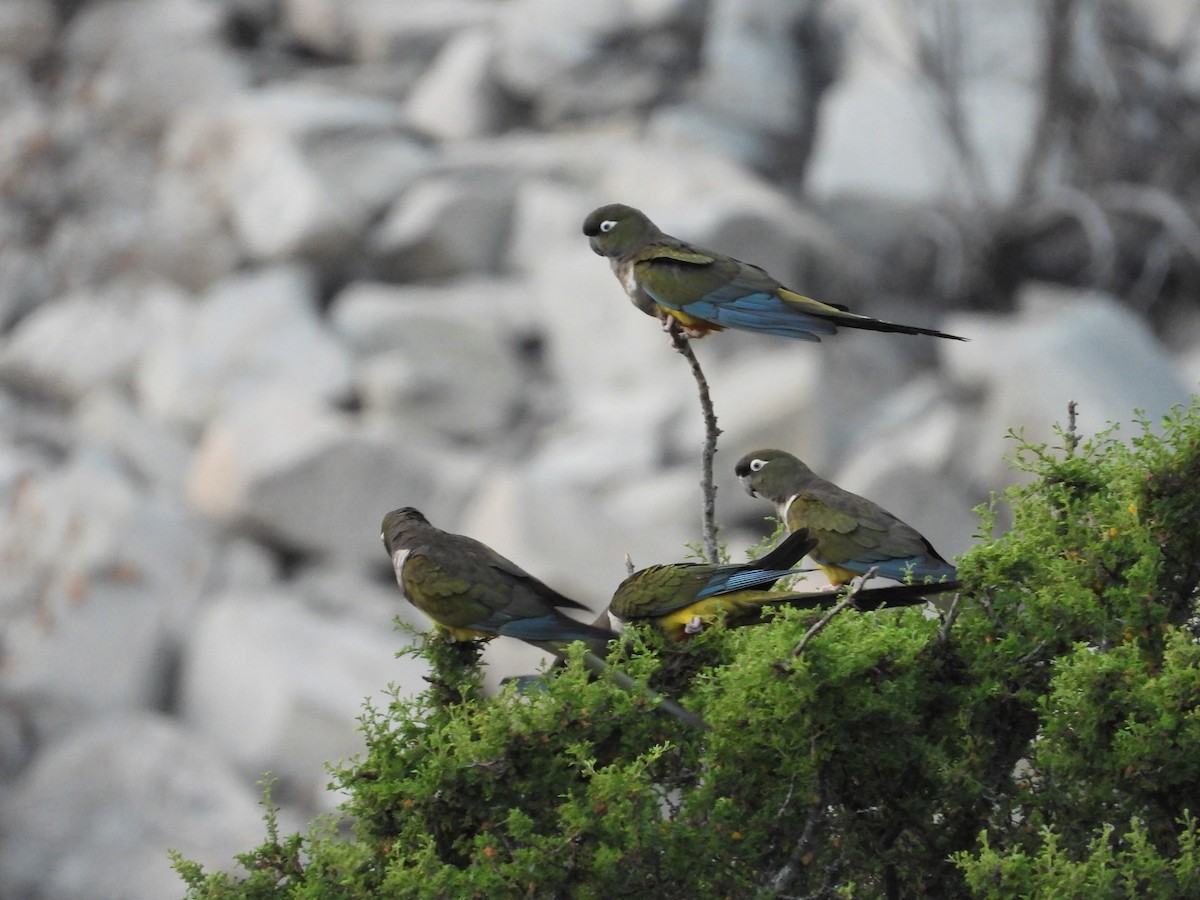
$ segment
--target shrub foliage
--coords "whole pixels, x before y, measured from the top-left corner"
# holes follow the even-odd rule
[[[1056,447],[1019,442],[1014,462],[1026,482],[982,510],[982,541],[960,560],[963,593],[928,610],[845,610],[802,643],[822,613],[783,609],[762,627],[710,631],[684,647],[666,646],[652,633],[635,633],[610,661],[702,713],[712,730],[692,730],[650,709],[650,701],[588,675],[576,656],[549,674],[540,688],[483,697],[474,648],[430,638],[422,649],[436,673],[424,694],[363,712],[366,753],[332,768],[333,787],[346,792],[342,822],[317,822],[303,835],[281,836],[269,813],[265,843],[240,857],[238,874],[210,873],[177,857],[189,898],[547,897],[1200,897],[1200,832],[1192,816],[1200,802],[1200,642],[1196,601],[1200,575],[1200,418],[1196,409],[1180,411],[1123,443],[1115,430],[1079,444],[1067,433]],[[994,535],[1000,513],[1011,514],[1012,526]]]

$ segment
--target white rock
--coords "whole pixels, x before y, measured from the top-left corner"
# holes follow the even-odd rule
[[[0,892],[11,897],[36,897],[45,900],[151,900],[178,895],[183,886],[171,865],[166,848],[173,848],[210,870],[233,869],[233,855],[257,846],[265,837],[255,789],[244,784],[220,761],[204,739],[163,717],[144,714],[99,722],[70,733],[45,749],[16,783],[7,790],[0,812]]]
[[[548,86],[568,79],[599,53],[602,42],[620,32],[625,25],[620,0],[601,0],[583,5],[555,0],[518,0],[504,5],[498,22],[500,41],[497,73],[507,87],[524,96],[534,96]]]
[[[212,422],[203,434],[189,477],[188,496],[195,509],[220,523],[242,528],[275,544],[303,552],[342,557],[348,561],[376,561],[379,553],[379,522],[389,509],[406,505],[422,507],[451,502],[472,489],[479,475],[478,464],[422,442],[421,437],[381,424],[355,426],[348,418],[316,407],[286,393],[261,392]]]
[[[54,39],[56,28],[56,14],[51,0],[9,0],[0,6],[0,57],[16,58],[26,63],[36,58],[47,50]]]
[[[687,451],[698,448],[702,433],[698,400],[688,397],[687,366],[682,360],[678,386],[649,385],[639,390],[593,391],[583,397],[581,402],[545,433],[534,457],[524,462],[549,482],[559,482],[588,490],[606,489],[628,477],[651,474],[679,456],[682,445],[690,438]]]
[[[354,282],[346,286],[333,300],[328,310],[330,325],[356,355],[363,356],[404,347],[409,341],[401,332],[413,318],[432,316],[437,309],[446,310],[445,316],[465,322],[485,322],[507,341],[531,334],[539,328],[535,312],[529,305],[530,285],[522,280],[485,277],[468,277],[435,285],[413,284],[396,285],[376,282]]]
[[[87,395],[74,412],[81,439],[118,457],[155,490],[162,490],[176,497],[183,483],[190,460],[191,449],[177,432],[145,417],[121,391],[98,389]]]
[[[370,251],[385,274],[404,280],[440,279],[478,272],[496,272],[500,270],[511,230],[513,211],[513,188],[507,181],[484,172],[470,175],[442,177],[421,180],[401,196],[369,238]]]
[[[255,259],[278,259],[302,253],[326,256],[339,253],[359,237],[359,231],[426,167],[428,153],[412,140],[396,134],[400,115],[393,104],[304,84],[269,88],[240,96],[234,103],[187,111],[178,117],[164,143],[164,180],[155,214],[170,225],[191,215],[191,204],[207,204],[221,214],[206,224],[210,230],[226,221],[242,250]]]
[[[1079,433],[1090,436],[1113,423],[1126,423],[1121,433],[1132,437],[1137,427],[1128,425],[1139,408],[1154,422],[1175,404],[1188,402],[1189,392],[1167,355],[1141,319],[1106,295],[1040,286],[1031,287],[1022,299],[1022,312],[1012,327],[991,327],[988,320],[962,315],[954,319],[953,326],[981,335],[969,345],[940,347],[950,376],[975,386],[985,377],[987,394],[971,455],[977,480],[988,489],[1010,484],[1014,476],[1002,459],[1016,448],[1005,436],[1010,429],[1022,430],[1030,442],[1057,442],[1052,426],[1067,423],[1067,401],[1077,401]]]
[[[794,207],[779,189],[743,166],[707,148],[673,140],[627,141],[616,143],[606,154],[606,165],[597,188],[605,194],[603,202],[623,202],[642,209],[665,231],[687,239],[680,231],[679,225],[714,221],[735,211],[782,217],[797,215]]]
[[[519,336],[510,321],[506,321],[503,283],[494,290],[472,281],[475,288],[458,287],[445,291],[366,284],[351,285],[335,300],[330,313],[335,328],[371,350],[359,362],[356,375],[358,392],[366,409],[451,438],[478,441],[498,436],[518,419],[527,400],[529,378],[519,357]],[[528,292],[517,286],[511,288],[512,297],[523,301]]]
[[[1128,10],[1128,14],[1140,16],[1152,33],[1154,43],[1159,47],[1180,48],[1189,47],[1196,34],[1196,23],[1188,7],[1171,0],[1145,0]],[[1195,53],[1184,51],[1171,61],[1171,77],[1181,80],[1183,89],[1194,91],[1200,84],[1200,61]],[[1091,17],[1103,19],[1103,10],[1096,10]]]
[[[0,375],[27,390],[56,400],[75,402],[96,388],[128,386],[139,358],[184,314],[186,301],[178,291],[164,284],[137,285],[127,284],[96,291],[82,292],[42,306],[21,321],[0,347]]]
[[[346,397],[353,381],[350,361],[343,347],[323,326],[317,315],[314,281],[301,269],[283,267],[259,270],[218,283],[148,353],[137,371],[136,385],[142,405],[151,414],[170,423],[196,429],[231,406],[256,393],[284,386],[293,397],[330,402]]]
[[[438,166],[449,171],[472,171],[480,169],[507,173],[524,181],[539,179],[542,183],[537,187],[562,189],[560,182],[565,182],[581,190],[594,190],[597,182],[609,168],[614,157],[629,142],[630,136],[625,130],[610,127],[605,129],[567,130],[553,132],[513,131],[476,140],[466,140],[443,144]]]
[[[392,565],[380,540],[375,564],[371,567],[338,565],[306,567],[290,584],[296,596],[316,612],[333,617],[350,618],[365,625],[374,625],[382,634],[392,631],[396,619],[418,630],[429,629],[429,619],[405,600],[396,582]],[[397,639],[401,640],[406,636],[397,631]]]
[[[560,478],[548,479],[534,464],[518,470],[493,471],[458,519],[433,522],[445,530],[466,534],[481,541],[549,585],[598,613],[624,575],[623,553],[639,551],[637,546],[630,547],[629,530],[598,511],[597,494]],[[580,613],[579,618],[590,622],[594,616]]]
[[[817,353],[820,366],[817,399],[807,423],[810,429],[808,444],[813,448],[811,463],[816,466],[835,465],[867,434],[874,430],[879,419],[893,419],[889,406],[893,392],[906,388],[927,374],[942,344],[950,341],[921,336],[891,335],[842,328],[837,335],[823,340]],[[899,311],[893,318],[905,322],[906,316]],[[926,402],[923,393],[917,403]]]
[[[503,5],[498,20],[497,77],[509,91],[533,104],[538,119],[551,122],[593,115],[622,114],[651,102],[665,91],[672,59],[686,55],[685,40],[663,24],[663,16],[678,13],[680,5],[628,4],[622,0],[594,0],[583,5],[565,0],[518,0]],[[630,16],[631,12],[644,15],[643,22]]]
[[[457,31],[488,23],[496,13],[495,4],[486,0],[406,0],[403,4],[390,0],[282,0],[282,23],[284,30],[304,45],[326,55],[347,56],[361,62],[401,58],[407,55],[432,56],[440,45]]]
[[[406,107],[410,123],[436,139],[454,140],[485,135],[495,130],[501,123],[504,106],[502,98],[492,79],[494,51],[494,37],[490,28],[475,28],[462,31],[449,40],[435,61],[426,71],[409,95]]]
[[[219,7],[199,0],[124,0],[120,2],[86,6],[69,22],[64,57],[68,62],[64,95],[78,105],[77,114],[94,121],[97,115],[123,129],[155,134],[178,110],[194,104],[226,102],[245,86],[247,79],[235,56],[224,46],[220,36],[221,20]]]
[[[11,703],[0,704],[0,777],[7,786],[29,763],[35,749],[33,729],[24,712]],[[2,827],[3,815],[0,811],[0,827]]]
[[[608,417],[598,416],[592,428],[598,446],[587,447],[583,431],[577,441],[552,444],[514,468],[493,471],[458,520],[462,525],[441,525],[478,538],[552,586],[599,612],[626,573],[624,558],[628,552],[638,566],[684,559],[686,542],[700,540],[701,505],[699,443],[693,458],[667,466],[641,458],[639,448],[606,443]],[[653,426],[636,406],[626,411],[627,434]]]
[[[955,38],[947,39],[939,12],[930,7],[927,15],[900,7],[881,8],[868,0],[854,0],[855,19],[846,48],[846,72],[823,99],[817,140],[808,184],[816,196],[827,196],[841,192],[870,192],[895,197],[928,200],[980,191],[998,203],[1017,190],[1020,167],[1035,130],[1039,108],[1035,90],[1040,62],[1035,51],[1042,46],[1042,25],[1035,4],[1015,4],[985,0],[955,5]],[[966,138],[979,164],[980,172],[965,171],[936,107],[935,86],[923,75],[918,35],[947,52],[952,42],[960,59],[973,61],[956,76]]]
[[[33,727],[42,739],[67,733],[82,721],[116,715],[124,711],[158,708],[167,698],[171,646],[162,616],[161,600],[144,589],[115,580],[90,582],[81,576],[72,585],[62,586],[71,593],[76,607],[55,616],[44,616],[45,623],[22,621],[9,629],[7,656],[9,669],[3,680],[5,693],[30,708]]]
[[[273,588],[284,576],[280,557],[262,544],[240,535],[226,535],[220,546],[220,552],[207,585],[209,593],[238,590],[247,591]]]
[[[404,696],[424,689],[425,665],[410,657],[394,657],[408,641],[403,634],[371,622],[316,612],[296,597],[277,591],[222,594],[207,605],[186,648],[182,680],[182,710],[187,722],[225,750],[249,779],[266,770],[287,781],[284,788],[307,794],[327,782],[323,766],[363,750],[362,736],[356,732],[357,719],[368,696],[378,706],[387,706],[386,685],[396,683]]]
[[[140,494],[113,462],[95,453],[82,455],[65,468],[26,476],[0,533],[0,552],[11,562],[5,567],[0,615],[4,624],[7,663],[3,675],[4,692],[27,705],[37,730],[43,735],[59,733],[89,716],[161,705],[166,695],[171,649],[187,626],[206,583],[215,553],[209,534],[165,500]]]
[[[808,5],[779,3],[774,0],[717,0],[710,11],[703,44],[700,96],[704,105],[722,117],[733,118],[743,129],[781,134],[791,133],[804,122],[808,103],[806,74],[795,34],[798,24],[811,13]]]
[[[721,453],[715,465],[731,476],[734,462],[749,450],[769,448],[785,449],[804,458],[812,458],[825,443],[812,424],[822,387],[821,348],[802,346],[798,343],[781,339],[764,347],[752,356],[738,356],[706,371],[718,424],[724,433],[717,443]],[[687,417],[696,428],[701,421],[697,399]],[[699,458],[699,443],[688,446],[690,457]]]

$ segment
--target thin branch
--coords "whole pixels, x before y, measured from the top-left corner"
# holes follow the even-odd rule
[[[832,619],[854,603],[859,593],[867,582],[875,576],[878,567],[872,566],[864,575],[861,581],[835,606],[831,609],[808,630],[791,652],[793,658],[800,656],[811,639],[827,626]]]
[[[717,440],[720,433],[715,415],[707,381],[687,338],[677,320],[671,318],[666,327],[673,346],[688,362],[697,385],[698,393],[705,426],[705,438],[702,456],[702,539],[705,558],[711,564],[720,564],[715,515],[715,501],[716,489],[713,472]]]
[[[792,885],[801,869],[806,863],[806,858],[812,851],[813,833],[817,825],[823,818],[823,803],[819,800],[812,804],[801,834],[785,863],[758,895],[775,897]]]
[[[945,618],[939,631],[939,642],[945,644],[949,639],[950,632],[957,619],[959,612],[959,605],[961,597],[961,593],[956,593],[952,599],[950,608]]]
[[[1067,455],[1073,455],[1080,441],[1080,436],[1077,430],[1077,401],[1069,400],[1067,408],[1067,413],[1068,419],[1065,438]]]

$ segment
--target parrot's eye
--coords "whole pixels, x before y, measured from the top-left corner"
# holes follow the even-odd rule
[[[765,460],[755,458],[749,462],[749,468],[751,472],[760,472],[767,464]]]
[[[605,220],[600,223],[599,228],[601,232],[606,233],[610,232],[618,223],[614,220]]]

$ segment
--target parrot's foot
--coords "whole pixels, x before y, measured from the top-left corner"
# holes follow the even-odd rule
[[[685,625],[684,630],[685,634],[692,636],[702,633],[705,629],[705,623],[700,616],[693,616],[689,622]]]
[[[704,337],[710,329],[697,327],[691,327],[683,323],[673,316],[663,314],[660,318],[662,330],[670,335],[673,341],[679,338],[696,339]]]

